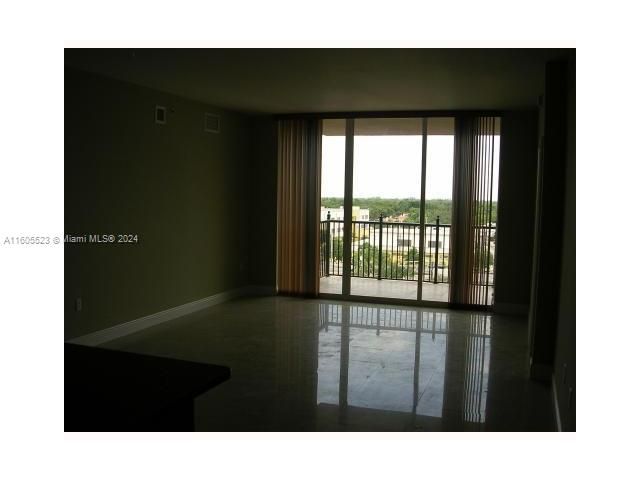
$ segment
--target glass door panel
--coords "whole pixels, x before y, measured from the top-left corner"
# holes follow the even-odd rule
[[[342,119],[323,120],[322,147],[321,192],[320,232],[320,284],[319,293],[342,294],[344,222],[345,141],[346,121]]]
[[[455,119],[451,117],[433,117],[427,119],[425,206],[425,229],[423,279],[422,290],[422,300],[444,302],[449,302],[449,275],[451,220],[452,208]]]
[[[351,255],[351,294],[360,296],[407,299],[417,300],[420,226],[419,220],[421,189],[422,141],[422,118],[362,118],[355,120],[353,156],[353,193]]]

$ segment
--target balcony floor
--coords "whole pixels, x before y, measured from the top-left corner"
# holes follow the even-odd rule
[[[417,297],[417,281],[391,280],[379,280],[371,278],[361,278],[353,277],[351,280],[351,295],[378,297],[408,299],[415,300]],[[444,283],[434,284],[425,282],[423,285],[423,299],[426,300],[442,302],[448,302],[449,288],[449,283]],[[342,294],[342,276],[320,277],[320,293]]]

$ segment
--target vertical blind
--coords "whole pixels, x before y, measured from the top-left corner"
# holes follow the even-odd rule
[[[450,304],[487,305],[491,303],[489,281],[492,262],[491,239],[493,232],[491,226],[496,213],[493,209],[493,188],[495,137],[498,133],[499,118],[491,116],[458,116],[456,120],[456,129],[454,153],[453,204],[452,218],[451,239],[452,254],[451,259]]]
[[[319,289],[319,247],[321,159],[321,121],[312,119],[279,120],[278,129],[278,191],[277,214],[277,287],[279,293],[293,295],[316,296]]]

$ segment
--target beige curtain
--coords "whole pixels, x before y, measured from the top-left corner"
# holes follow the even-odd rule
[[[321,160],[321,120],[295,119],[278,121],[278,201],[277,224],[277,285],[279,293],[290,295],[317,296],[319,289],[319,243]]]
[[[451,237],[450,284],[450,302],[459,305],[488,305],[492,303],[492,276],[493,254],[490,247],[495,231],[491,226],[496,214],[492,204],[494,167],[495,135],[499,134],[499,117],[485,116],[456,116],[456,128],[454,162],[453,202]]]

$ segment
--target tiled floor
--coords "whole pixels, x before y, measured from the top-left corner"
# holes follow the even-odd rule
[[[228,430],[237,431],[426,431],[553,430],[550,394],[547,387],[527,380],[526,320],[470,312],[274,297],[262,297],[231,301],[108,343],[104,347],[225,365],[232,368],[231,380],[196,399],[196,429],[208,431]]]

